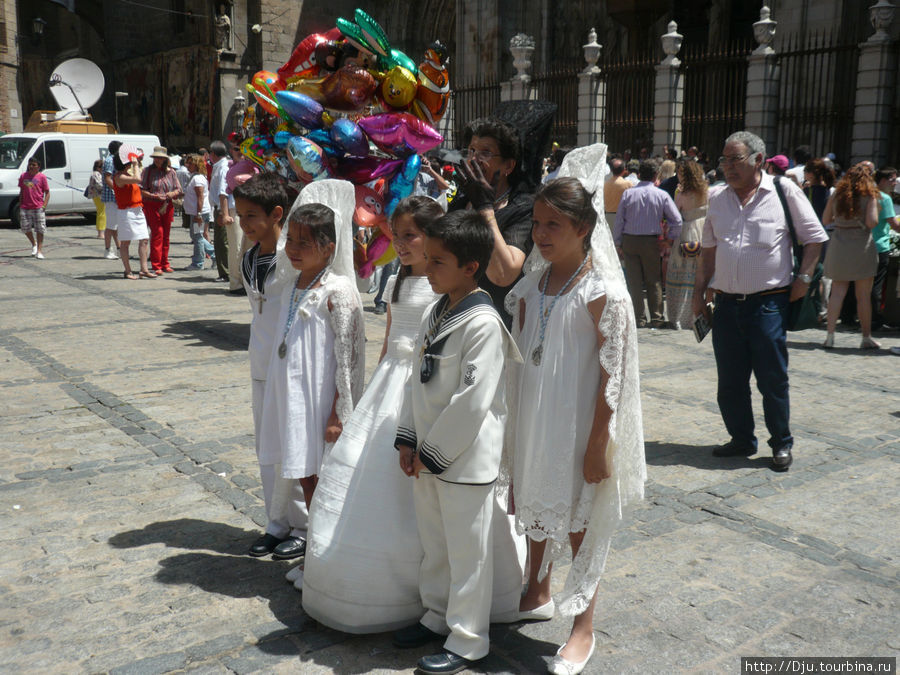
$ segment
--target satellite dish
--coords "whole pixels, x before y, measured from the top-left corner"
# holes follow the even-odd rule
[[[71,117],[71,113],[77,113],[87,117],[87,110],[99,100],[104,90],[105,80],[102,72],[96,64],[89,60],[81,58],[72,58],[58,65],[51,74],[49,84],[53,95],[60,109],[57,117]]]

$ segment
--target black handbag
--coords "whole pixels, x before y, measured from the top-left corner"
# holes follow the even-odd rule
[[[811,281],[804,297],[793,301],[790,304],[787,325],[787,330],[792,331],[804,330],[818,326],[818,312],[821,300],[820,283],[823,273],[823,266],[821,262],[816,262]],[[776,192],[784,210],[785,218],[792,238],[793,266],[793,278],[797,277],[802,259],[802,247],[797,238],[791,214],[787,204],[783,189],[780,183],[781,177],[774,177]]]

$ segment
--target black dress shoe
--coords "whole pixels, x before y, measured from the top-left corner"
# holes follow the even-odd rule
[[[426,674],[450,674],[457,673],[470,667],[474,662],[457,655],[451,652],[443,652],[443,653],[427,656],[420,658],[417,664],[418,672]]]
[[[756,453],[756,447],[740,445],[732,440],[725,444],[717,447],[712,451],[712,454],[717,457],[749,456]]]
[[[792,453],[790,447],[783,447],[774,451],[771,468],[775,471],[787,471],[792,463]]]
[[[273,559],[278,559],[283,560],[297,558],[305,555],[306,547],[306,541],[298,537],[292,536],[287,538],[275,547],[272,553]]]
[[[230,295],[241,296],[246,296],[246,289],[242,287],[238,288],[229,290],[228,292]]]
[[[255,541],[250,548],[248,554],[254,557],[260,557],[270,554],[278,545],[285,540],[276,536],[266,533]]]
[[[409,648],[416,648],[445,637],[429,629],[419,622],[411,626],[395,631],[392,637],[392,642],[393,646],[404,649]]]

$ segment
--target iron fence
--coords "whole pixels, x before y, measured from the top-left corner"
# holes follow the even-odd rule
[[[727,135],[744,128],[744,122],[749,44],[733,43],[718,49],[708,49],[701,45],[686,49],[683,56],[681,71],[684,79],[684,102],[682,123],[683,143],[684,148],[693,146],[710,156],[717,156]]]
[[[842,33],[813,33],[807,40],[792,37],[778,49],[780,79],[776,152],[790,152],[799,145],[808,145],[816,157],[833,151],[841,165],[846,166],[850,159],[859,50],[857,43],[846,42]]]
[[[606,108],[601,127],[601,137],[612,152],[621,152],[627,149],[632,149],[634,157],[638,155],[638,150],[643,147],[653,149],[653,135],[655,70],[654,54],[648,53],[642,56],[631,57],[627,60],[616,58],[601,63],[601,77],[606,83]]]
[[[465,127],[469,122],[477,118],[490,115],[500,103],[500,83],[493,78],[477,83],[464,83],[460,86],[452,85],[451,95],[448,104],[448,112],[437,127],[444,137],[443,147],[448,148],[457,148],[461,145]]]
[[[575,147],[577,143],[578,119],[578,79],[579,71],[575,68],[570,68],[551,71],[534,77],[531,81],[532,86],[536,89],[538,99],[552,102],[558,106],[550,136],[551,140],[557,142],[563,146]]]

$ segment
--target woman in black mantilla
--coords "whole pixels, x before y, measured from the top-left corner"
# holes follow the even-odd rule
[[[464,181],[459,194],[451,203],[450,210],[469,208],[476,209],[493,231],[495,244],[485,276],[479,285],[490,294],[494,305],[509,329],[512,317],[505,311],[504,302],[507,293],[522,275],[523,264],[533,245],[531,237],[533,194],[531,185],[521,168],[521,146],[519,136],[515,129],[497,118],[479,118],[467,125],[464,138],[467,149],[467,159],[463,161],[459,171]]]

